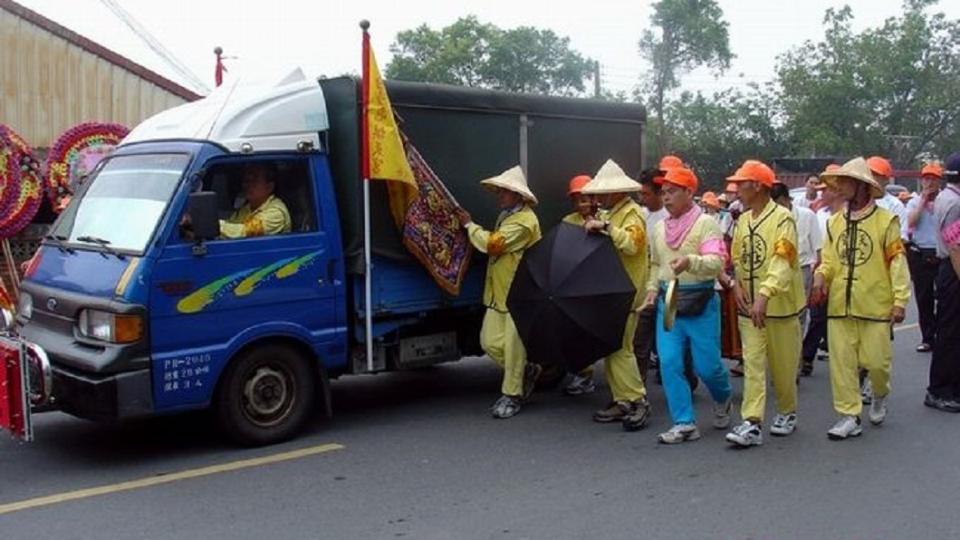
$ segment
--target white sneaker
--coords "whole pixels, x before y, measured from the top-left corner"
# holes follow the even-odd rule
[[[829,430],[827,435],[830,440],[842,440],[847,438],[860,436],[862,432],[861,422],[859,416],[842,416],[833,427]]]
[[[790,413],[786,414],[778,414],[775,418],[770,430],[770,434],[777,436],[787,436],[791,434],[795,431],[797,424],[797,417],[795,413]]]
[[[676,424],[667,431],[658,435],[659,442],[665,444],[676,444],[684,442],[696,440],[700,438],[700,434],[695,424]]]
[[[745,421],[736,427],[729,433],[725,436],[727,441],[741,447],[757,446],[762,445],[762,430],[760,424],[755,424],[749,421]]]
[[[861,391],[862,403],[866,405],[871,404],[874,396],[871,382],[868,376],[864,381],[861,387]]]
[[[886,417],[888,411],[887,404],[887,396],[879,397],[881,396],[874,396],[870,407],[868,415],[870,422],[874,425],[879,425],[883,423]]]
[[[577,396],[595,392],[596,386],[593,377],[585,377],[578,375],[574,375],[574,376],[568,385],[563,390],[564,394],[571,396]]]
[[[712,426],[716,429],[726,429],[730,426],[731,422],[732,396],[725,401],[725,402],[713,404],[713,411],[714,417]]]

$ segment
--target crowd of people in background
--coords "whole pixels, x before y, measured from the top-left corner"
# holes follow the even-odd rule
[[[638,292],[624,330],[622,349],[603,360],[612,401],[592,416],[600,423],[619,422],[628,431],[643,429],[652,413],[647,397],[648,373],[655,367],[668,404],[672,427],[657,437],[665,445],[700,439],[691,392],[702,382],[712,399],[712,428],[728,430],[726,441],[741,447],[763,444],[768,371],[772,381],[775,415],[767,430],[774,436],[789,436],[797,428],[799,378],[812,375],[817,357],[828,361],[836,423],[826,433],[832,441],[861,435],[864,404],[871,424],[879,427],[888,415],[895,325],[904,321],[912,287],[917,306],[921,339],[915,350],[932,355],[925,405],[941,411],[960,413],[960,228],[960,151],[940,163],[926,163],[920,171],[919,190],[895,195],[887,187],[894,179],[893,167],[885,157],[856,158],[809,176],[802,193],[795,197],[767,164],[749,159],[726,179],[724,193],[702,192],[697,174],[677,156],[668,156],[634,180],[610,160],[593,176],[581,175],[570,180],[567,192],[572,212],[562,221],[610,238]],[[540,238],[540,226],[534,208],[537,202],[519,166],[482,183],[496,192],[501,214],[492,230],[479,226],[464,209],[457,213],[474,246],[489,257],[484,300],[488,308],[481,333],[482,348],[504,369],[502,394],[492,408],[494,418],[508,418],[520,412],[540,374],[540,367],[529,362],[504,300],[522,254]],[[571,374],[563,392],[573,397],[596,391],[593,367]],[[733,397],[730,376],[744,376],[739,423],[733,424]],[[676,315],[664,304],[668,288],[676,289]]]

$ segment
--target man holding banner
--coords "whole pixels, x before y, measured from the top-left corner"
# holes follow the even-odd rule
[[[502,395],[493,406],[492,413],[495,418],[510,418],[519,412],[522,404],[530,395],[541,370],[540,366],[527,363],[525,349],[507,306],[507,296],[524,251],[541,238],[539,222],[531,207],[538,201],[529,188],[521,168],[516,166],[495,177],[480,182],[495,193],[501,211],[493,230],[489,231],[474,223],[469,213],[462,209],[457,210],[458,221],[465,227],[473,247],[489,256],[483,296],[486,311],[481,328],[480,339],[482,348],[504,371],[501,389]]]

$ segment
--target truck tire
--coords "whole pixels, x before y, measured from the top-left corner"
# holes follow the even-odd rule
[[[222,431],[235,442],[247,446],[259,446],[272,444],[286,440],[296,435],[309,417],[315,402],[315,375],[310,368],[309,361],[293,348],[277,344],[266,344],[247,351],[230,363],[222,376],[215,402],[217,423]]]

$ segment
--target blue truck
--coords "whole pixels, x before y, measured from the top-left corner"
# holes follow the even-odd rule
[[[372,336],[365,335],[364,210],[360,172],[360,85],[352,77],[312,80],[297,72],[273,84],[223,86],[205,98],[161,113],[139,125],[93,173],[55,223],[26,272],[16,316],[16,333],[50,360],[43,395],[51,395],[52,407],[78,417],[107,423],[212,407],[223,433],[244,445],[269,444],[292,437],[319,408],[331,416],[330,380],[345,375],[419,368],[480,353],[478,340],[484,260],[476,256],[458,296],[447,295],[405,250],[388,210],[386,188],[373,182],[369,208],[372,254]],[[421,83],[389,82],[388,90],[402,129],[453,194],[482,223],[493,224],[496,207],[477,181],[521,163],[542,203],[537,210],[545,227],[557,222],[567,210],[565,184],[572,175],[595,170],[609,157],[631,170],[640,170],[644,119],[642,106],[580,99],[533,96]],[[230,240],[218,236],[218,222],[237,209],[243,169],[254,162],[275,171],[277,195],[290,209],[291,232]],[[367,339],[373,339],[373,356],[366,358]],[[185,215],[190,215],[190,234],[185,233]]]

